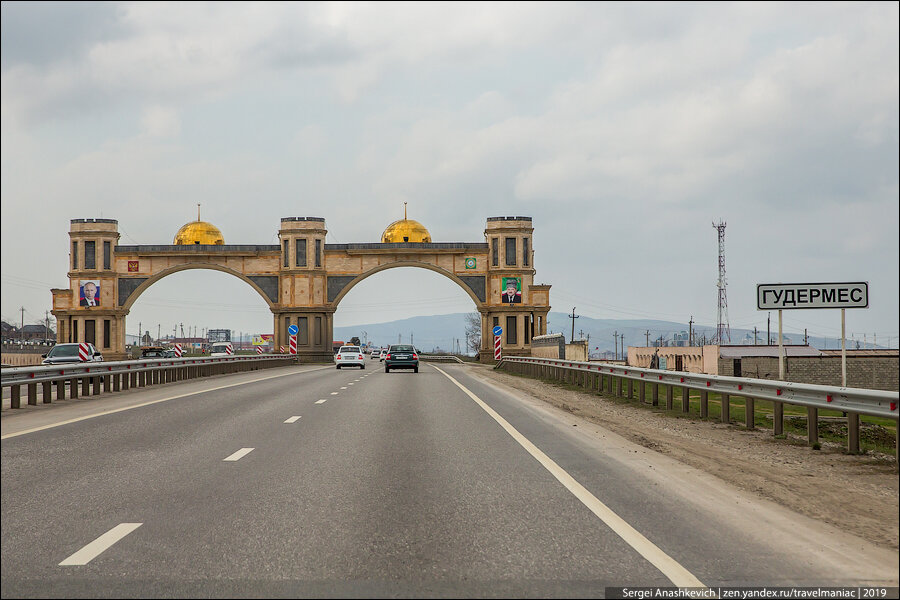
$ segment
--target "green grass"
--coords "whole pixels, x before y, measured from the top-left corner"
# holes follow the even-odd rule
[[[652,385],[647,385],[644,404],[639,401],[638,382],[634,383],[633,399],[627,398],[627,380],[623,386],[623,396],[619,397],[607,391],[605,378],[602,391],[590,390],[576,384],[545,378],[531,376],[505,371],[512,375],[536,379],[563,389],[596,395],[615,403],[638,406],[664,413],[673,417],[701,420],[700,390],[689,390],[689,412],[682,412],[681,387],[675,387],[673,391],[673,410],[665,409],[666,385],[659,384],[659,406],[652,406]],[[860,415],[860,453],[873,451],[894,455],[896,451],[897,422],[892,419]],[[835,442],[847,447],[847,428],[846,419],[836,420],[827,417],[844,417],[841,411],[820,409],[818,413],[819,419],[819,441]],[[807,438],[807,407],[783,404],[784,414],[783,428],[785,433]],[[754,409],[754,427],[764,430],[773,430],[774,403],[770,401],[756,399]],[[744,427],[746,422],[746,398],[731,395],[729,417],[730,425]],[[708,397],[708,415],[705,420],[715,422],[721,422],[722,403],[720,394],[709,392]],[[787,440],[787,435],[773,437]]]

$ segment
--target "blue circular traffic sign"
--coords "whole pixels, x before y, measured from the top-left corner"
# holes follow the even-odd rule
[[[288,333],[291,335],[297,335],[299,330],[298,329],[297,325],[296,325],[291,324],[288,328]]]
[[[493,329],[493,334],[496,336],[498,336],[502,334],[502,327],[500,326],[495,326]]]

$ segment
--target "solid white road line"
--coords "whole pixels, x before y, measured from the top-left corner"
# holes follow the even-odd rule
[[[289,423],[287,424],[294,423],[302,418],[301,417],[301,416],[293,416],[284,421],[284,423]]]
[[[256,448],[243,448],[222,460],[224,461],[236,461],[240,459],[248,454]]]
[[[130,533],[142,525],[142,523],[122,523],[113,528],[85,546],[58,564],[61,566],[76,566],[85,565]]]
[[[315,402],[315,404],[321,404],[327,401],[327,399],[320,399]]]
[[[159,403],[209,392],[244,385],[255,383],[261,381],[300,374],[325,369],[330,367],[320,367],[307,370],[262,377],[251,380],[195,391],[137,404],[125,407],[107,410],[101,413],[79,417],[58,422],[0,436],[3,440],[72,423],[134,409]]]
[[[433,367],[449,379],[481,407],[486,412],[515,440],[591,511],[627,543],[665,575],[675,585],[681,587],[706,587],[703,583],[684,567],[650,541],[605,505],[511,425],[506,420],[472,392],[450,375],[438,367]]]

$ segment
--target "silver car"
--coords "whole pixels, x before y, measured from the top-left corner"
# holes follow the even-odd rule
[[[82,361],[79,351],[80,343],[64,343],[62,344],[56,344],[47,354],[43,355],[42,365],[68,364],[84,362],[91,362],[104,361],[101,352],[92,344],[88,343],[88,357],[87,361]]]
[[[341,347],[335,356],[336,369],[340,369],[345,366],[357,366],[365,370],[365,357],[362,349],[358,346],[345,345]]]

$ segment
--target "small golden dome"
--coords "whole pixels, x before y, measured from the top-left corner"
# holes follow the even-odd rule
[[[422,224],[417,221],[406,218],[406,203],[404,203],[404,219],[393,222],[384,230],[382,237],[382,243],[402,243],[406,242],[421,243],[430,243],[432,240],[429,232]]]
[[[176,234],[173,243],[175,245],[224,245],[224,239],[220,230],[210,223],[206,222],[200,220],[200,204],[198,204],[198,217],[196,221],[188,223],[181,227]]]

